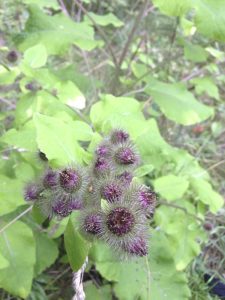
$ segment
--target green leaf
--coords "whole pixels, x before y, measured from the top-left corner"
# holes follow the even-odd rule
[[[216,0],[218,1],[210,0],[193,0],[192,2],[195,9],[196,16],[195,17],[195,23],[199,32],[214,40],[223,41],[225,41],[225,13],[224,15],[225,8],[225,4],[224,0]]]
[[[142,177],[149,174],[150,173],[154,170],[154,166],[151,164],[146,164],[140,167],[135,170],[134,175],[137,177]]]
[[[17,68],[12,68],[9,70],[2,66],[0,66],[0,79],[1,85],[5,85],[12,84],[16,78],[20,73],[19,69]]]
[[[36,276],[40,274],[47,268],[51,266],[55,261],[58,256],[58,251],[57,244],[46,235],[42,233],[35,231],[34,230],[34,235],[36,243],[36,262],[34,268],[34,275]]]
[[[3,269],[9,266],[9,263],[7,259],[0,253],[0,269]]]
[[[158,178],[153,182],[155,190],[158,193],[163,197],[170,201],[173,201],[182,197],[188,188],[189,184],[188,180],[184,179],[186,178],[176,176],[171,174],[172,175],[168,175],[164,176]]]
[[[183,210],[165,206],[160,206],[157,210],[154,218],[157,225],[167,234],[168,242],[170,250],[175,262],[175,266],[178,271],[184,270],[191,261],[201,252],[200,243],[205,240],[205,235],[203,230],[201,226],[196,221],[195,217],[190,216]],[[176,204],[184,208],[188,212],[195,216],[196,214],[194,206],[187,201],[183,200],[179,200]]]
[[[214,115],[214,109],[197,101],[193,95],[181,84],[171,84],[163,83],[158,81],[154,81],[146,87],[146,92],[153,96],[154,101],[159,105],[162,112],[171,120],[183,125],[192,125],[205,120]]]
[[[184,54],[187,59],[191,61],[201,63],[199,62],[204,62],[206,61],[208,57],[208,53],[207,52],[204,48],[199,45],[195,45],[187,42],[185,42],[184,47]]]
[[[83,239],[83,238],[77,230],[72,222],[72,221],[71,217],[67,225],[64,235],[64,241],[66,250],[71,267],[74,271],[76,271],[80,269],[83,264],[84,263],[89,251],[90,245],[90,243]],[[72,216],[74,217],[74,213]]]
[[[153,4],[157,7],[164,13],[171,16],[180,16],[182,15],[189,9],[190,5],[190,1],[182,0],[169,0],[171,1],[165,0],[153,0]]]
[[[62,165],[70,163],[74,161],[80,163],[82,162],[83,150],[80,146],[77,141],[78,137],[76,133],[71,126],[67,123],[57,118],[51,117],[44,115],[40,114],[36,114],[34,118],[35,125],[37,130],[37,141],[39,149],[45,153],[49,160],[55,160],[57,164]]]
[[[21,222],[17,221],[5,230],[0,236],[0,251],[4,257],[8,260],[9,264],[8,268],[0,269],[0,287],[12,294],[18,296],[22,298],[26,298],[30,292],[32,283],[33,273],[33,267],[35,263],[35,243],[33,237],[32,230],[28,226]],[[1,225],[6,224],[7,220],[6,222]]]
[[[214,191],[210,183],[202,179],[196,178],[195,178],[191,180],[191,186],[199,200],[205,204],[208,205],[211,211],[211,212],[216,213],[219,209],[223,207],[224,203],[224,201],[221,195]]]
[[[191,81],[194,83],[197,94],[201,94],[204,92],[206,92],[209,96],[218,100],[219,100],[219,92],[218,88],[214,82],[210,77],[204,77],[200,78],[196,78]]]
[[[84,287],[85,297],[86,300],[102,300],[111,299],[112,295],[111,293],[111,289],[110,285],[105,285],[101,287],[97,288],[91,281],[88,281],[84,283]]]
[[[114,15],[115,14],[110,13],[103,15],[98,15],[92,12],[89,12],[89,16],[95,21],[95,23],[101,26],[105,26],[112,25],[115,27],[120,27],[124,25],[124,23]],[[85,21],[85,22],[91,25],[93,25],[93,24],[90,19],[89,19],[86,15],[84,19]]]
[[[47,57],[48,57],[46,49],[44,45],[42,44],[38,44],[34,46],[27,49],[24,53],[24,62],[30,66],[32,68],[39,68],[45,65],[47,61]]]
[[[91,109],[90,116],[92,122],[97,129],[104,131],[108,131],[113,127],[121,127],[125,129],[130,133],[132,138],[135,139],[142,133],[146,130],[146,122],[144,117],[141,111],[141,107],[140,103],[136,100],[132,98],[124,97],[115,97],[111,95],[103,95],[102,100],[93,105]]]
[[[174,257],[170,249],[170,245],[165,235],[162,232],[158,231],[151,236],[151,250],[147,259],[146,258],[134,260],[127,262],[122,262],[118,260],[109,248],[100,243],[95,246],[91,253],[91,258],[95,260],[97,270],[98,270],[103,277],[110,281],[114,281],[114,291],[117,297],[122,300],[140,299],[141,300],[167,300],[171,299],[176,300],[185,299],[189,299],[190,294],[185,273],[177,272],[175,268]]]
[[[91,50],[96,47],[99,43],[94,40],[94,29],[85,22],[76,23],[62,13],[58,13],[53,16],[49,16],[45,14],[35,5],[31,5],[29,8],[29,18],[26,23],[25,30],[20,34],[16,35],[14,39],[16,44],[19,45],[19,49],[23,51],[39,43],[43,44],[46,48],[48,54],[55,54],[55,55],[64,53],[70,45],[74,44],[84,50]]]
[[[35,141],[36,134],[36,130],[33,121],[31,121],[27,123],[23,127],[18,130],[14,128],[11,129],[6,132],[0,139],[0,141],[5,143],[17,147],[15,148],[20,148],[28,150],[33,152],[37,150],[37,145]]]
[[[23,187],[24,183],[17,179],[11,179],[3,175],[0,175],[0,200],[1,198],[0,205],[0,215],[2,215],[7,214],[11,212],[21,205],[25,204],[23,197]]]
[[[81,109],[85,108],[86,100],[84,96],[76,85],[71,81],[68,81],[64,82],[58,82],[54,87],[57,91],[57,95],[62,102],[73,108],[77,109]]]

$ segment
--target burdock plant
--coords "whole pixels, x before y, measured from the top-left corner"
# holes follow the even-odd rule
[[[133,173],[135,169],[140,163],[140,156],[134,143],[132,142],[128,133],[122,129],[113,129],[101,142],[96,148],[93,159],[90,166],[70,165],[56,170],[48,168],[37,182],[29,183],[25,188],[24,197],[27,202],[37,204],[45,215],[50,218],[55,216],[61,219],[68,216],[75,210],[80,210],[78,221],[80,233],[87,239],[91,241],[96,240],[101,240],[105,242],[121,256],[126,257],[134,256],[141,257],[148,254],[148,219],[153,217],[156,204],[156,195],[150,188],[142,184],[138,184],[135,179]],[[48,160],[44,153],[40,152],[45,159],[48,165]]]

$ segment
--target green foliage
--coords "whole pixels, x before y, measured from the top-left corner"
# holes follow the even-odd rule
[[[140,298],[141,299],[157,299],[161,300],[170,299],[189,299],[190,292],[187,286],[187,280],[184,273],[180,272],[176,272],[174,261],[174,257],[171,252],[169,243],[165,235],[159,231],[155,231],[151,238],[151,251],[148,258],[130,262],[120,262],[106,246],[99,244],[95,245],[91,253],[91,258],[95,260],[98,271],[106,278],[111,281],[114,281],[113,288],[115,293],[118,298],[123,300]]]
[[[80,234],[75,227],[71,217],[68,223],[64,234],[65,246],[70,264],[73,270],[74,271],[78,271],[81,267],[85,261],[85,260],[88,255],[90,244],[85,240],[83,238]]]
[[[34,235],[36,244],[36,262],[34,268],[34,273],[35,277],[43,272],[46,268],[51,266],[55,261],[58,256],[58,250],[57,245],[54,241],[50,239],[44,234],[42,234],[36,231],[34,231]]]
[[[0,269],[0,286],[2,287],[12,294],[17,295],[23,298],[26,298],[30,292],[32,283],[34,264],[35,266],[35,243],[33,237],[32,230],[22,222],[18,221],[12,225],[1,234],[0,239],[0,251],[7,261],[8,261],[9,265],[2,269]],[[8,222],[8,218],[5,218],[1,225],[2,226]]]
[[[85,50],[91,50],[99,44],[94,40],[94,32],[91,26],[84,22],[82,23],[75,23],[61,13],[55,16],[51,17],[45,14],[35,5],[31,5],[29,8],[29,18],[26,24],[25,30],[14,38],[15,42],[19,47],[19,49],[23,51],[39,43],[43,44],[46,48],[48,54],[61,54],[67,50],[69,45],[74,44],[81,48]]]
[[[60,6],[63,2],[42,0],[21,0],[17,11],[19,18],[6,16],[0,23],[5,28],[7,39],[0,38],[0,88],[2,94],[0,98],[0,150],[1,154],[0,165],[0,229],[14,220],[11,225],[0,234],[0,287],[11,294],[24,299],[37,299],[60,298],[59,294],[48,296],[49,286],[45,289],[48,268],[57,261],[57,267],[69,262],[73,271],[77,271],[89,255],[90,265],[101,275],[98,289],[91,281],[83,283],[87,300],[111,299],[113,294],[120,300],[145,300],[190,299],[190,291],[187,280],[187,268],[201,251],[201,247],[207,239],[203,226],[207,213],[216,214],[224,205],[223,197],[217,193],[218,187],[217,178],[211,178],[209,172],[223,166],[223,156],[219,162],[212,160],[209,153],[216,153],[216,144],[220,139],[225,125],[217,118],[225,112],[222,100],[224,96],[224,78],[221,65],[224,60],[224,47],[217,41],[225,41],[224,0],[154,0],[154,13],[144,13],[133,33],[129,31],[139,13],[139,5],[131,11],[131,1],[120,0],[110,3],[102,1],[81,1],[90,16],[68,1],[64,0],[65,7]],[[26,208],[23,193],[23,186],[46,168],[46,164],[37,159],[38,149],[45,153],[51,167],[59,167],[76,162],[85,166],[91,161],[95,147],[112,127],[125,128],[138,146],[142,163],[135,172],[135,179],[153,186],[159,197],[150,240],[150,252],[147,258],[122,262],[105,245],[87,243],[76,229],[76,213],[62,220],[45,220],[37,207],[19,221],[14,219]],[[12,63],[7,60],[7,54],[12,49],[18,50],[18,60]],[[113,62],[111,51],[115,54],[118,65]],[[195,132],[199,125],[203,127],[203,133]],[[0,12],[5,11],[6,5],[0,4]],[[204,295],[204,300],[212,297]]]
[[[161,196],[166,199],[170,201],[176,200],[182,197],[188,188],[189,184],[188,180],[182,177],[180,177],[173,175],[168,175],[161,177],[157,178],[154,182],[154,187],[156,192],[160,193]]]
[[[154,100],[159,106],[162,111],[166,116],[168,118],[180,124],[187,125],[191,125],[205,120],[211,116],[213,116],[213,108],[208,107],[197,101],[193,95],[188,91],[186,89],[184,85],[176,83],[177,84],[168,84],[160,82],[154,82],[154,85],[150,82],[145,91],[152,96]]]

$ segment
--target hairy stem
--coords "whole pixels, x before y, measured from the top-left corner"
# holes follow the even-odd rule
[[[83,300],[85,299],[85,295],[83,287],[83,277],[84,271],[87,265],[88,261],[88,257],[86,257],[85,261],[81,268],[76,272],[73,273],[73,280],[72,282],[75,293],[75,294],[72,299],[73,300]]]

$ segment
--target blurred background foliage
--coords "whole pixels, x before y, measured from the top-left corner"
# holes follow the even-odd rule
[[[109,1],[89,0],[1,0],[0,5],[0,145],[0,289],[0,299],[70,299],[73,294],[71,283],[73,270],[78,270],[89,252],[89,262],[84,277],[84,286],[87,299],[151,300],[182,299],[205,300],[219,299],[215,294],[215,286],[206,283],[205,275],[209,276],[211,283],[214,277],[223,282],[225,274],[224,199],[225,192],[224,171],[225,76],[223,71],[225,62],[225,2],[221,0],[156,0],[152,1],[122,0]],[[38,159],[38,149],[45,153],[52,168],[62,166],[74,160],[86,164],[91,161],[94,147],[101,139],[101,134],[116,126],[122,127],[129,131],[139,148],[143,164],[135,174],[140,180],[153,187],[158,194],[158,206],[151,227],[151,246],[148,258],[129,262],[117,262],[108,248],[97,244],[90,248],[78,236],[71,220],[77,218],[75,214],[63,220],[44,220],[36,208],[28,207],[23,198],[23,187],[25,183],[39,175],[45,167]]]

